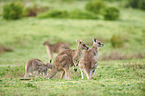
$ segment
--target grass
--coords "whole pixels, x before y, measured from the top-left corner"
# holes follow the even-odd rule
[[[1,95],[10,95],[8,94],[17,95],[40,95],[47,96],[56,95],[58,96],[63,95],[72,96],[77,95],[75,96],[82,95],[86,96],[90,95],[94,96],[99,95],[110,95],[108,96],[115,95],[121,95],[132,96],[130,95],[137,96],[141,96],[143,95],[145,91],[144,83],[145,77],[144,79],[145,74],[144,69],[145,67],[144,59],[136,59],[136,60],[108,61],[100,61],[97,69],[95,78],[91,80],[87,80],[86,76],[85,79],[81,80],[79,73],[79,72],[71,74],[71,76],[72,80],[61,80],[56,78],[51,80],[51,79],[36,78],[36,79],[29,81],[20,81],[19,77],[15,78],[5,78],[1,79],[0,84],[1,82],[0,88],[1,86]],[[138,67],[126,67],[133,63],[132,62],[136,63],[136,65],[141,63],[143,67],[144,65],[144,68],[138,69]],[[140,73],[141,75],[137,74]]]
[[[113,60],[105,61],[100,59],[106,54],[110,56],[112,53],[117,51],[120,56],[134,56],[134,54],[145,54],[145,37],[145,15],[144,11],[138,10],[133,9],[133,10],[121,8],[121,16],[119,20],[115,21],[94,20],[64,19],[49,19],[27,18],[23,18],[19,20],[13,21],[8,21],[4,20],[0,16],[0,45],[9,48],[13,50],[12,52],[3,52],[0,56],[0,95],[12,96],[17,95],[33,95],[54,96],[58,95],[59,96],[75,96],[82,95],[86,96],[90,95],[94,96],[98,95],[105,96],[119,95],[128,96],[143,96],[145,93],[145,70],[145,58],[124,60]],[[95,78],[87,81],[86,75],[84,80],[81,79],[80,71],[79,70],[75,73],[71,67],[71,80],[60,80],[59,72],[52,80],[39,77],[40,78],[33,79],[29,81],[22,81],[19,79],[24,77],[24,68],[25,64],[29,59],[34,58],[38,58],[45,62],[44,60],[48,58],[45,47],[41,43],[49,38],[52,44],[61,41],[66,42],[70,44],[72,49],[76,49],[77,45],[75,41],[77,39],[81,39],[91,47],[92,45],[92,38],[96,38],[104,43],[105,47],[100,48],[99,55],[98,66],[97,70],[95,74]],[[123,47],[116,49],[112,48],[110,42],[110,38],[115,34],[120,35],[123,39]],[[85,3],[78,3],[75,2],[70,4],[65,4],[61,9],[66,9],[68,10],[73,9],[74,5],[72,4],[77,4],[76,7],[82,9]],[[58,3],[54,3],[50,6],[58,7],[59,6]],[[56,53],[53,59],[54,59],[57,54]]]

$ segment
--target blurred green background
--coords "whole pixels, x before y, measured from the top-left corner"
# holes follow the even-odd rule
[[[47,95],[63,95],[84,95],[88,96],[90,94],[94,96],[99,95],[142,95],[145,91],[144,82],[145,70],[144,72],[145,64],[145,13],[144,8],[145,4],[144,0],[0,0],[0,88],[0,95]],[[99,50],[98,63],[98,68],[96,72],[95,79],[89,80],[81,80],[79,69],[77,73],[75,73],[71,69],[71,76],[72,80],[59,80],[59,74],[57,74],[53,80],[38,78],[31,81],[21,81],[18,79],[23,78],[24,73],[24,67],[26,62],[30,59],[34,58],[38,58],[44,62],[48,57],[45,47],[42,43],[48,39],[48,37],[52,44],[59,42],[65,42],[69,44],[72,49],[76,49],[77,45],[76,40],[82,39],[91,49],[92,43],[92,39],[95,38],[101,41],[105,46]],[[56,53],[53,59],[55,59]],[[43,84],[43,88],[41,87]],[[14,88],[11,90],[9,89]]]

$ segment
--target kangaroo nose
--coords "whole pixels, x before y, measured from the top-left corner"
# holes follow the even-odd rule
[[[74,68],[75,73],[77,70],[77,68]]]

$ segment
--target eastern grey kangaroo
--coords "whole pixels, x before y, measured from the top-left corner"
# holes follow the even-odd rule
[[[28,61],[25,66],[25,74],[24,79],[28,78],[30,72],[32,72],[32,74],[35,70],[36,74],[36,76],[37,78],[39,73],[43,73],[43,76],[45,72],[45,75],[49,75],[47,74],[48,68],[52,69],[52,65],[51,62],[53,60],[49,60],[51,61],[45,64],[40,60],[38,59],[32,59]]]
[[[64,76],[64,73],[66,78],[66,79],[70,79],[69,72],[70,67],[75,66],[76,68],[76,66],[79,62],[81,58],[83,53],[83,49],[89,50],[88,49],[90,48],[81,40],[77,40],[78,46],[76,50],[67,49],[59,53],[56,57],[53,64],[52,69],[50,73],[47,77],[51,78],[59,71],[61,71],[61,78],[60,76],[61,80]]]
[[[59,42],[55,44],[52,45],[52,43],[51,45],[49,40],[46,41],[42,44],[46,46],[46,48],[47,52],[50,60],[51,59],[53,58],[53,53],[58,53],[65,49],[70,49],[69,45],[67,43]]]
[[[97,57],[99,49],[99,47],[103,47],[105,45],[99,41],[98,41],[95,39],[93,39],[93,47],[88,50],[87,49],[84,53],[84,55],[80,61],[79,66],[81,73],[82,79],[84,79],[83,72],[84,71],[87,76],[88,79],[92,79],[90,78],[94,77],[95,71],[97,67]]]

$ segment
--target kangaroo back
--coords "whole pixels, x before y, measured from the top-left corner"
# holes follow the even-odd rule
[[[46,49],[49,56],[49,59],[52,59],[53,57],[53,52],[56,53],[58,53],[64,50],[65,49],[70,49],[70,47],[67,43],[59,42],[55,44],[52,45],[52,43],[51,45],[49,40],[46,41],[42,44],[46,46]]]
[[[40,72],[44,72],[47,73],[48,66],[46,65],[44,65],[44,64],[41,60],[37,59],[32,59],[28,61],[25,66],[25,74],[24,78],[27,78],[28,77],[30,72],[36,71],[36,72],[37,77]]]

